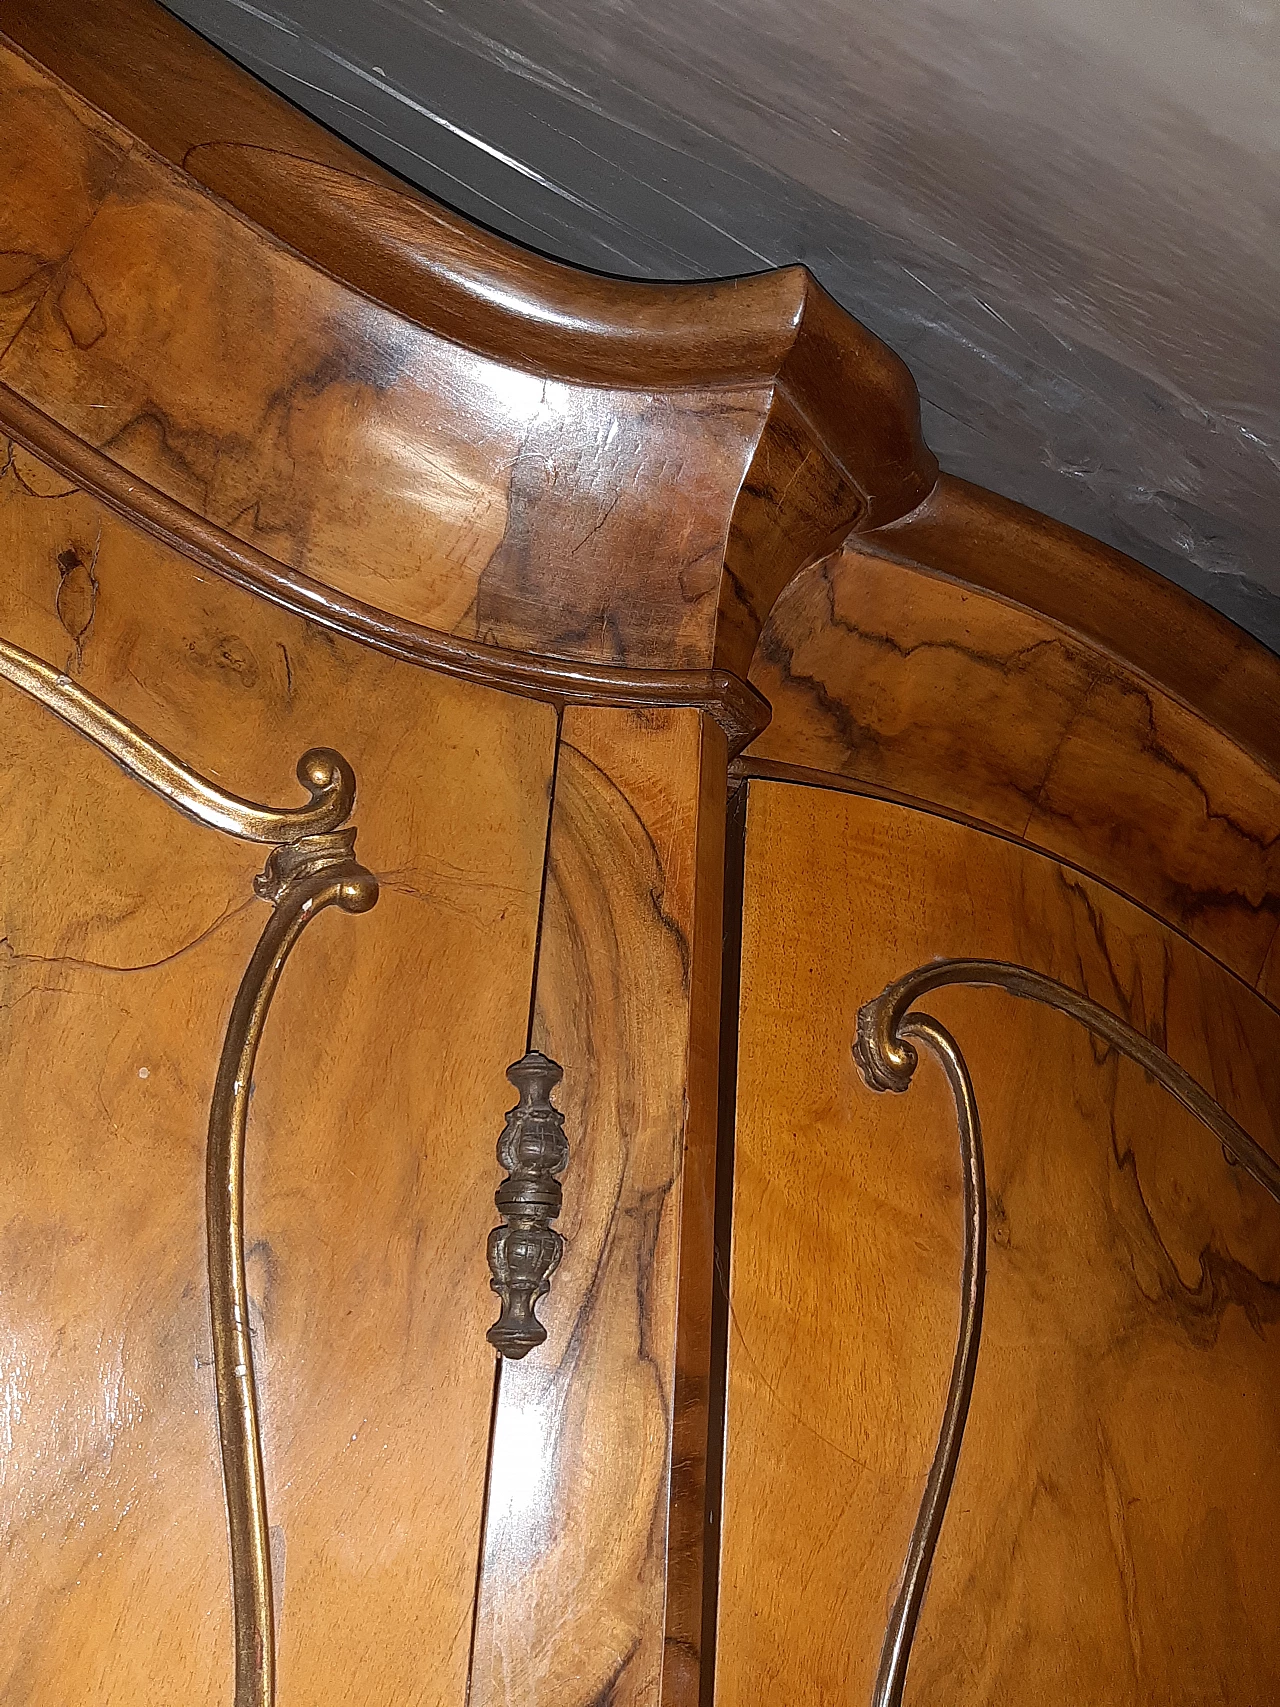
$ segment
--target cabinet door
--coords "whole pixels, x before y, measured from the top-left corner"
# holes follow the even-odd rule
[[[133,531],[24,452],[0,443],[0,636],[55,666],[224,790],[288,807],[304,799],[294,768],[308,747],[335,747],[356,771],[357,854],[381,888],[371,913],[318,917],[286,965],[266,1026],[251,1089],[244,1188],[249,1332],[257,1373],[281,1702],[459,1704],[464,1698],[494,1374],[485,1237],[494,1223],[495,1141],[512,1094],[502,1070],[524,1053],[555,732],[555,712],[384,658],[237,589]],[[266,850],[190,821],[8,681],[0,681],[0,1601],[0,1701],[106,1707],[227,1707],[234,1687],[231,1591],[206,1260],[205,1136],[220,1048],[237,987],[271,908],[253,892]]]
[[[942,1071],[925,1058],[905,1095],[869,1091],[851,1057],[859,1007],[898,977],[941,956],[996,958],[1048,974],[1132,1024],[1196,1079],[1273,1156],[1280,1155],[1280,1014],[1236,978],[1139,908],[1047,857],[916,810],[824,790],[753,782],[748,808],[734,1173],[726,1449],[716,1697],[722,1707],[774,1699],[809,1703],[872,1702],[880,1652],[939,1432],[960,1322],[964,1206],[955,1109]],[[1280,1566],[1280,1206],[1161,1085],[1066,1015],[989,988],[945,988],[925,1000],[967,1057],[986,1141],[987,1291],[971,1406],[905,1683],[909,1707],[1258,1703],[1280,1699]]]

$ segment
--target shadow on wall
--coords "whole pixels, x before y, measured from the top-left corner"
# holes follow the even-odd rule
[[[1280,356],[1280,10],[1240,0],[986,0],[912,0],[611,0],[449,0],[431,7],[418,0],[173,0],[172,9],[295,102],[410,180],[486,225],[555,256],[602,271],[649,278],[720,276],[803,260],[846,307],[907,359],[922,390],[925,431],[944,467],[1115,544],[1195,593],[1280,650]]]

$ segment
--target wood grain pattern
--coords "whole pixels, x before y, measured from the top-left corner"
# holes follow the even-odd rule
[[[1280,1016],[1232,976],[1120,898],[1044,857],[955,824],[879,801],[778,784],[750,784],[732,1276],[733,1301],[717,1701],[869,1699],[881,1639],[941,1414],[958,1310],[960,1187],[954,1118],[942,1076],[926,1067],[907,1096],[873,1096],[859,1082],[849,1052],[857,1005],[904,971],[937,955],[986,955],[1034,966],[1083,990],[1154,1037],[1273,1153],[1280,1149]],[[1226,1162],[1199,1123],[1066,1018],[986,991],[949,990],[927,1002],[960,1043],[973,1073],[986,1139],[991,1238],[984,1335],[970,1420],[906,1688],[911,1703],[1187,1703],[1272,1700],[1280,1683],[1280,1641],[1269,1609],[1280,1581],[1270,1540],[1279,1515],[1277,1368],[1280,1351],[1280,1216],[1262,1189]]]
[[[623,286],[526,256],[396,185],[192,37],[150,0],[8,0],[0,68],[1,409],[46,421],[0,464],[0,624],[231,788],[286,799],[300,750],[331,741],[358,767],[360,847],[384,894],[359,934],[328,918],[287,973],[259,1067],[250,1140],[251,1267],[279,1596],[281,1698],[530,1707],[690,1707],[701,1691],[725,736],[701,709],[582,709],[584,695],[729,697],[753,655],[780,717],[757,751],[932,800],[1089,867],[1266,990],[1277,984],[1280,663],[1125,558],[935,473],[906,369],[799,270],[702,287]],[[14,1636],[0,1691],[20,1699],[221,1701],[227,1687],[226,1571],[201,1286],[200,1147],[219,1032],[256,925],[243,854],[171,819],[29,706],[7,721],[4,1006],[8,1156],[0,1274],[18,1274],[3,1484]],[[850,1184],[846,1002],[909,946],[1045,958],[1162,1033],[1254,1129],[1277,1100],[1275,1016],[1172,931],[1035,853],[850,799],[756,818],[743,1074],[777,1046],[743,1112],[718,1689],[725,1700],[843,1695],[874,1651],[935,1425],[953,1323],[954,1159],[925,1092],[870,1113]],[[1031,1119],[1040,1147],[993,1146],[997,1282],[988,1364],[913,1675],[920,1699],[1036,1700],[1040,1680],[1100,1707],[1115,1676],[1135,1701],[1266,1700],[1278,1681],[1263,1533],[1279,1515],[1270,1394],[1280,1245],[1244,1188],[1143,1084],[1038,1018],[1005,1019],[962,992],[948,997],[996,1124]],[[548,1343],[492,1381],[484,1260],[508,1065],[528,1043],[564,1065],[566,1255],[543,1309]],[[557,701],[534,706],[406,667],[405,658],[505,679]],[[1028,1068],[1065,1074],[1068,1114]]]
[[[407,318],[520,369],[596,384],[669,388],[774,381],[866,500],[868,525],[881,525],[917,506],[936,480],[937,465],[921,440],[915,387],[901,361],[837,305],[802,266],[715,282],[659,286],[592,275],[520,249],[425,197],[305,117],[150,0],[82,0],[70,29],[64,0],[9,0],[4,24],[26,49],[154,150],[342,281]],[[848,408],[853,391],[866,400],[863,411]]]
[[[15,447],[45,465],[47,476],[79,488],[136,528],[178,550],[190,561],[338,633],[359,640],[391,656],[427,666],[446,675],[561,705],[576,703],[695,706],[708,710],[724,729],[731,753],[737,754],[769,720],[769,705],[741,678],[724,669],[642,670],[509,650],[453,636],[397,618],[361,600],[350,599],[243,542],[135,476],[62,427],[0,382],[0,432],[7,430]]]
[[[442,6],[347,7],[341,0],[275,0],[250,12],[229,0],[170,0],[175,9],[303,106],[472,217],[584,265],[669,279],[810,257],[830,290],[909,359],[927,397],[930,440],[947,468],[1124,546],[1280,649],[1274,399],[1280,387],[1273,305],[1280,292],[1272,246],[1256,239],[1273,225],[1274,96],[1280,57],[1269,16],[1224,0],[1170,18],[1139,0],[1062,15],[1043,5],[1009,7],[998,28],[969,0],[903,11],[890,0],[808,0],[803,11],[764,0],[665,0],[665,4],[474,0]]]
[[[1280,921],[1280,780],[1233,747],[1196,715],[1140,682],[1109,679],[1095,685],[1056,754],[1025,830],[1027,840],[1073,860],[1130,891],[1252,983],[1260,978],[1263,959]]]
[[[532,1042],[566,1068],[558,1097],[565,1114],[571,1161],[563,1177],[565,1255],[540,1312],[549,1340],[500,1375],[470,1700],[477,1707],[582,1707],[590,1703],[690,1703],[696,1700],[702,1591],[701,1541],[708,1371],[725,748],[717,727],[697,712],[632,713],[572,709],[565,714],[558,762]]]
[[[66,318],[66,290],[51,291],[0,363],[0,378],[128,469],[277,559],[399,617],[511,647],[540,637],[546,650],[618,661],[680,665],[710,662],[725,526],[769,401],[759,388],[694,395],[680,408],[648,393],[599,394],[507,370],[367,304],[256,233],[166,167],[130,161],[68,265],[78,317]],[[619,579],[627,547],[649,585]],[[564,559],[574,566],[553,590],[542,583]],[[655,658],[646,642],[664,627],[665,651]]]
[[[1280,927],[1277,932],[1263,965],[1257,984],[1258,992],[1280,1008]]]
[[[129,146],[107,121],[0,43],[0,182],[5,186],[0,201],[0,354],[17,333],[89,223]]]
[[[858,553],[838,553],[800,576],[779,601],[763,634],[751,676],[773,705],[774,718],[749,755],[859,778],[948,806],[1017,835],[1022,833],[1055,752],[1096,678],[1097,663],[1086,648],[1037,618],[920,572]]]
[[[1275,774],[1280,774],[1280,723],[1264,709],[1274,701],[1280,679],[1280,657],[1183,589],[1116,550],[1032,510],[965,481],[943,476],[917,510],[866,539],[864,548],[894,561],[916,565],[1040,614],[1192,708]]]
[[[167,490],[198,493],[212,515],[337,588],[447,633],[636,668],[747,668],[755,635],[779,588],[852,528],[869,552],[921,565],[1039,613],[1199,714],[1278,775],[1280,739],[1260,711],[1280,687],[1277,659],[1186,594],[1119,553],[960,481],[940,480],[919,435],[915,393],[903,364],[838,308],[802,268],[703,286],[647,286],[600,279],[526,255],[411,192],[271,94],[149,0],[84,0],[69,17],[65,0],[10,0],[4,21],[16,40],[106,111],[131,158],[127,183],[65,264],[14,362],[13,379],[67,423]],[[51,230],[21,252],[66,255],[56,213],[35,199]],[[130,402],[97,395],[124,373]],[[26,168],[14,153],[0,169],[15,184]],[[119,412],[107,435],[99,404]],[[139,327],[134,298],[157,324]]]
[[[126,527],[23,451],[0,445],[0,631],[60,666],[229,789],[291,800],[297,755],[317,738],[341,747],[358,769],[360,850],[382,881],[380,906],[365,920],[323,919],[286,970],[259,1060],[247,1147],[249,1275],[277,1577],[281,1697],[456,1703],[464,1694],[492,1390],[483,1244],[492,1218],[493,1144],[508,1092],[501,1070],[523,1048],[554,745],[555,712],[395,663],[229,586]],[[184,820],[24,696],[5,686],[3,788],[3,1177],[0,1256],[5,1295],[0,1594],[7,1608],[0,1695],[7,1699],[226,1703],[230,1690],[229,1587],[203,1255],[204,1132],[222,1028],[265,910],[252,896],[255,851]]]
[[[136,474],[291,566],[412,622],[500,645],[641,667],[745,669],[775,588],[856,525],[887,521],[920,502],[937,471],[919,436],[915,391],[901,363],[837,308],[801,269],[767,281],[702,289],[620,286],[528,257],[389,185],[384,174],[338,170],[328,138],[314,160],[278,146],[306,123],[294,112],[273,149],[262,146],[264,90],[246,102],[214,98],[250,81],[204,49],[187,56],[187,31],[135,4],[77,9],[71,49],[41,4],[13,8],[19,36],[165,146],[172,164],[138,144],[0,367],[5,382]],[[207,112],[188,147],[125,92],[131,29],[163,60],[181,63],[188,101]],[[84,43],[111,35],[114,66],[104,80]],[[0,173],[21,178],[27,163],[12,150]],[[256,140],[236,137],[237,112]],[[148,84],[162,104],[171,85]]]
[[[1257,980],[1280,921],[1280,776],[1196,711],[1064,628],[996,597],[850,547],[800,576],[782,596],[763,634],[752,681],[773,704],[773,720],[746,757],[789,762],[847,776],[970,816],[1081,865],[1170,921],[1250,982]],[[1253,747],[1266,743],[1260,711]]]

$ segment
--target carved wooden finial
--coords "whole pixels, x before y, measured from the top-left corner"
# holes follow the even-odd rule
[[[487,1338],[503,1357],[519,1359],[546,1339],[546,1330],[533,1313],[537,1301],[546,1294],[563,1249],[563,1238],[549,1226],[562,1210],[562,1191],[557,1177],[566,1167],[569,1155],[562,1114],[550,1102],[551,1093],[563,1077],[563,1068],[539,1051],[531,1051],[507,1070],[507,1077],[519,1092],[519,1103],[509,1111],[497,1149],[498,1161],[508,1174],[495,1195],[496,1206],[506,1220],[489,1234],[487,1249],[492,1288],[503,1304],[499,1319],[488,1332]]]

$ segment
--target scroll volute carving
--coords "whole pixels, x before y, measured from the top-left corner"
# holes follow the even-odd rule
[[[520,1093],[517,1105],[509,1111],[496,1153],[508,1176],[495,1193],[495,1203],[505,1222],[490,1233],[487,1248],[492,1288],[503,1305],[499,1319],[486,1336],[503,1357],[518,1359],[546,1340],[547,1332],[535,1315],[535,1305],[549,1291],[550,1279],[562,1256],[563,1239],[550,1225],[562,1208],[562,1189],[558,1178],[570,1159],[563,1114],[551,1104],[551,1094],[563,1076],[563,1068],[542,1053],[532,1050],[507,1070],[507,1077]]]
[[[960,1135],[965,1219],[959,1332],[941,1429],[883,1643],[871,1707],[901,1707],[915,1634],[960,1454],[979,1358],[987,1257],[987,1211],[982,1132],[972,1082],[962,1052],[945,1027],[913,1006],[919,997],[947,986],[989,987],[1063,1012],[1140,1067],[1203,1123],[1220,1142],[1227,1162],[1241,1167],[1280,1204],[1280,1165],[1162,1047],[1087,995],[1029,967],[997,960],[937,958],[900,978],[859,1009],[852,1057],[867,1088],[880,1092],[906,1092],[919,1063],[918,1042],[941,1064],[952,1089]]]

